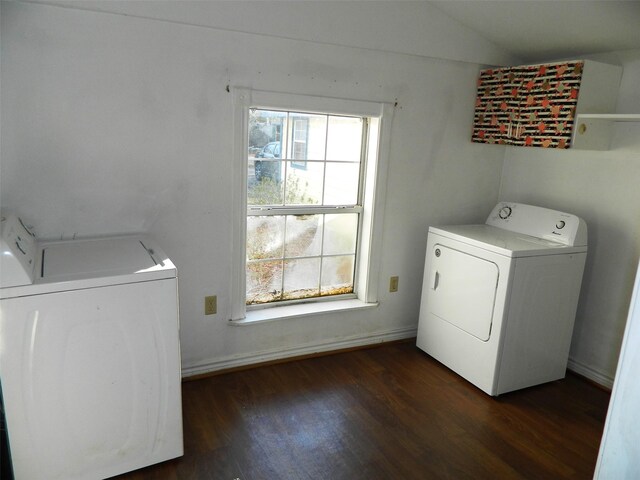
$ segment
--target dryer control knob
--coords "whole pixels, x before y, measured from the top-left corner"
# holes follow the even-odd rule
[[[557,229],[561,229],[565,227],[566,223],[566,222],[561,220],[556,223],[556,227]]]
[[[511,215],[512,211],[511,207],[506,206],[502,208],[501,208],[498,213],[500,218],[502,219],[506,219]]]

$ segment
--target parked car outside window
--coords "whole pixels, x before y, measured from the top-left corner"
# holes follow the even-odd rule
[[[269,178],[277,182],[281,181],[281,161],[268,161],[255,160],[254,164],[255,168],[255,177],[257,181],[261,181],[264,178]],[[274,159],[281,159],[281,142],[269,142],[255,155],[255,158]]]

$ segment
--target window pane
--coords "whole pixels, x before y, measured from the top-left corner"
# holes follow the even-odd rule
[[[322,194],[324,170],[324,162],[307,162],[305,169],[296,168],[293,162],[288,162],[285,196],[285,205],[311,205],[320,204],[322,200]]]
[[[263,303],[281,300],[282,278],[282,260],[276,261],[261,261],[247,264],[246,275],[246,304],[250,304]]]
[[[247,216],[247,260],[257,260],[283,258],[283,248],[285,216]]]
[[[287,112],[252,109],[249,112],[249,137],[248,142],[250,159],[253,155],[258,158],[268,158],[281,157],[280,153],[287,127]]]
[[[358,202],[358,183],[360,171],[360,165],[353,163],[347,163],[327,162],[326,169],[324,200],[324,205],[356,205]]]
[[[355,253],[357,236],[358,214],[329,214],[325,215],[323,253],[324,255],[351,254]]]
[[[345,294],[353,292],[354,264],[355,262],[355,255],[345,255],[347,256],[327,257],[323,258],[321,281],[321,295]]]
[[[359,161],[361,156],[362,132],[363,126],[361,118],[353,117],[347,117],[329,116],[327,144],[327,151],[326,160]]]
[[[282,180],[284,169],[284,162],[271,160],[255,159],[254,162],[249,164],[247,187],[247,201],[248,205],[283,205],[284,183]]]
[[[322,215],[288,215],[286,221],[286,231],[285,254],[287,258],[295,257],[318,256],[321,252],[322,226]]]
[[[309,259],[284,260],[284,289],[282,297],[283,300],[314,297],[319,295],[320,263],[320,258],[313,258]]]
[[[284,164],[277,159],[282,158],[287,127],[287,112],[251,109],[249,113],[248,166],[247,178],[248,192],[248,205],[283,204],[283,180]]]
[[[289,122],[289,143],[288,150],[289,156],[286,158],[297,160],[324,160],[325,155],[327,116],[302,113],[290,113]]]

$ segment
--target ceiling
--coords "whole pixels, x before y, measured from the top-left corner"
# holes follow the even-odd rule
[[[348,0],[52,0],[21,0],[28,2],[185,24],[230,31],[377,50],[484,64],[503,65],[513,62],[532,63],[581,57],[595,54],[640,48],[640,0],[434,0],[380,0],[376,1]]]
[[[576,0],[443,0],[430,2],[446,14],[525,62],[533,62],[574,57],[590,54],[640,48],[640,0],[629,1],[603,0],[598,1]]]

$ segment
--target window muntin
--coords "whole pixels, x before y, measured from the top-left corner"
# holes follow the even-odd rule
[[[367,122],[363,117],[251,109],[249,117],[249,158],[247,176],[247,199],[246,304],[250,305],[342,294],[352,294],[355,290],[356,253],[362,213],[363,146]],[[276,147],[285,154],[283,158],[274,154]]]

